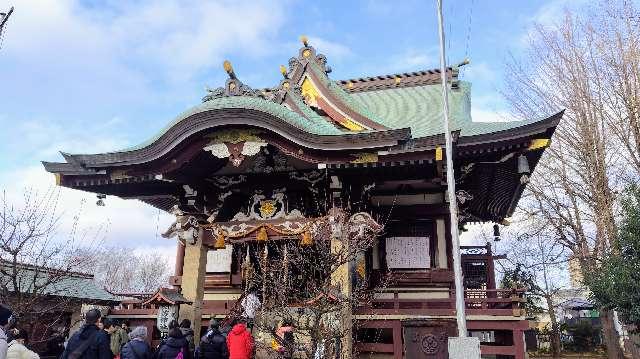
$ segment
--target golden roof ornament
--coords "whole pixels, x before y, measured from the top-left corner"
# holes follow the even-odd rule
[[[254,89],[242,83],[237,77],[230,61],[226,60],[223,63],[223,68],[230,78],[227,79],[224,87],[219,87],[214,89],[206,88],[208,94],[203,97],[202,101],[205,102],[225,97],[238,96],[243,96],[264,98],[266,96],[262,91]]]
[[[236,75],[235,74],[231,63],[229,60],[225,60],[223,63],[223,67],[231,79],[236,79]]]
[[[287,76],[287,69],[284,65],[280,65],[279,68],[280,72],[286,80]]]
[[[305,47],[306,47],[310,46],[308,44],[308,37],[305,35],[301,35],[300,37],[300,41],[302,42]]]

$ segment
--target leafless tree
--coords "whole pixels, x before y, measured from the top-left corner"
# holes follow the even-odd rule
[[[112,246],[103,248],[93,255],[96,259],[92,268],[94,274],[97,282],[103,287],[113,293],[153,293],[159,288],[167,285],[169,277],[171,274],[171,268],[167,260],[162,254],[157,252],[143,253],[136,253],[129,248]]]
[[[21,203],[10,203],[5,191],[0,198],[0,300],[10,306],[22,325],[30,325],[32,333],[32,342],[36,343],[46,340],[51,333],[51,328],[64,325],[63,320],[80,303],[68,293],[76,293],[81,282],[74,278],[87,278],[86,271],[92,261],[92,257],[76,255],[80,251],[100,245],[101,230],[94,232],[78,230],[78,224],[82,208],[72,218],[73,223],[71,233],[61,235],[58,231],[60,222],[64,216],[57,211],[58,199],[58,191],[50,188],[47,192],[40,194],[33,190],[28,190],[23,194]]]
[[[356,307],[370,305],[375,292],[384,288],[384,283],[380,283],[373,289],[368,280],[363,256],[374,244],[382,228],[363,213],[347,216],[344,212],[332,210],[311,234],[306,244],[295,240],[259,245],[260,258],[254,265],[245,260],[243,267],[247,287],[258,289],[262,296],[262,305],[255,324],[261,332],[270,334],[274,343],[290,353],[296,350],[305,352],[307,358],[313,358],[317,352],[324,358],[334,358],[337,352],[343,352],[344,343],[353,342],[352,333],[356,322],[351,314]],[[282,341],[276,334],[279,324],[284,321],[291,323],[295,329],[295,333],[298,344],[295,348],[287,342]],[[258,348],[263,355],[279,356],[272,348]]]
[[[524,60],[511,60],[508,65],[508,80],[504,93],[517,115],[529,117],[550,113],[562,108],[567,110],[554,138],[554,143],[543,158],[534,177],[522,207],[528,214],[542,217],[548,226],[554,230],[556,240],[570,250],[578,258],[585,273],[598,264],[598,260],[617,239],[617,195],[624,184],[638,179],[640,139],[638,66],[640,59],[638,13],[631,2],[609,0],[579,14],[567,12],[561,22],[551,26],[537,25],[529,41],[529,51]],[[609,359],[622,357],[611,311],[601,311]]]
[[[537,222],[530,220],[514,223],[510,228],[503,231],[502,236],[504,243],[500,245],[506,251],[506,260],[498,261],[498,269],[504,275],[503,284],[509,284],[515,287],[527,288],[527,296],[533,305],[525,306],[535,311],[527,315],[535,315],[541,311],[549,317],[551,345],[552,354],[554,358],[559,357],[561,349],[561,329],[556,314],[557,304],[555,300],[560,290],[566,287],[566,278],[562,278],[562,273],[566,273],[569,256],[567,248],[557,241],[553,230],[549,232],[543,222]]]

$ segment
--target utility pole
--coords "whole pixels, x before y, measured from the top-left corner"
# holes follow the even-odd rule
[[[12,14],[14,10],[14,7],[11,7],[7,13],[0,12],[0,49],[2,45],[3,35],[3,31],[7,22],[9,18]]]
[[[446,70],[444,29],[442,7],[442,0],[438,0],[438,11],[440,54],[440,67],[442,87],[443,111],[446,155],[447,177],[447,186],[450,216],[450,228],[452,241],[453,263],[454,268],[456,313],[458,333],[458,337],[466,337],[467,333],[464,294],[464,289],[462,281],[462,274],[459,239],[459,226],[458,219],[457,200],[455,190],[455,178],[452,154],[452,142],[449,118],[448,89],[447,71]]]
[[[448,89],[446,65],[444,24],[442,6],[442,0],[437,0],[438,19],[439,29],[440,61],[443,107],[443,118],[445,138],[447,175],[447,186],[450,216],[450,227],[452,243],[452,250],[455,287],[456,318],[457,322],[458,337],[448,339],[448,353],[450,359],[480,359],[481,355],[479,338],[467,337],[465,297],[462,274],[459,237],[459,230],[457,201],[455,189],[455,179],[453,159],[453,148],[449,117]]]

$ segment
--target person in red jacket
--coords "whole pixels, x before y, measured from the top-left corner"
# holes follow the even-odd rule
[[[227,339],[227,344],[229,351],[229,359],[250,359],[253,355],[254,343],[252,335],[247,329],[246,325],[243,320],[236,322],[236,323],[228,334]]]

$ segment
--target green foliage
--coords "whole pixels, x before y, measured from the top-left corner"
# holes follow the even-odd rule
[[[526,301],[523,307],[528,316],[535,316],[545,311],[544,310],[541,304],[542,301],[540,297],[541,293],[541,288],[536,283],[534,274],[529,271],[520,264],[516,264],[514,268],[509,269],[504,272],[501,284],[501,288],[508,289],[526,289],[525,295]]]
[[[636,327],[640,327],[640,188],[635,185],[628,188],[622,202],[623,218],[621,223],[617,240],[611,252],[602,259],[599,267],[586,279],[594,301],[604,309],[612,309],[617,311],[621,320],[627,324],[635,324]]]
[[[598,340],[599,335],[600,331],[592,326],[592,324],[588,321],[580,321],[575,325],[568,327],[567,331],[572,335],[573,339],[572,343],[569,345],[571,350],[577,352],[590,352],[594,350],[595,344]]]

